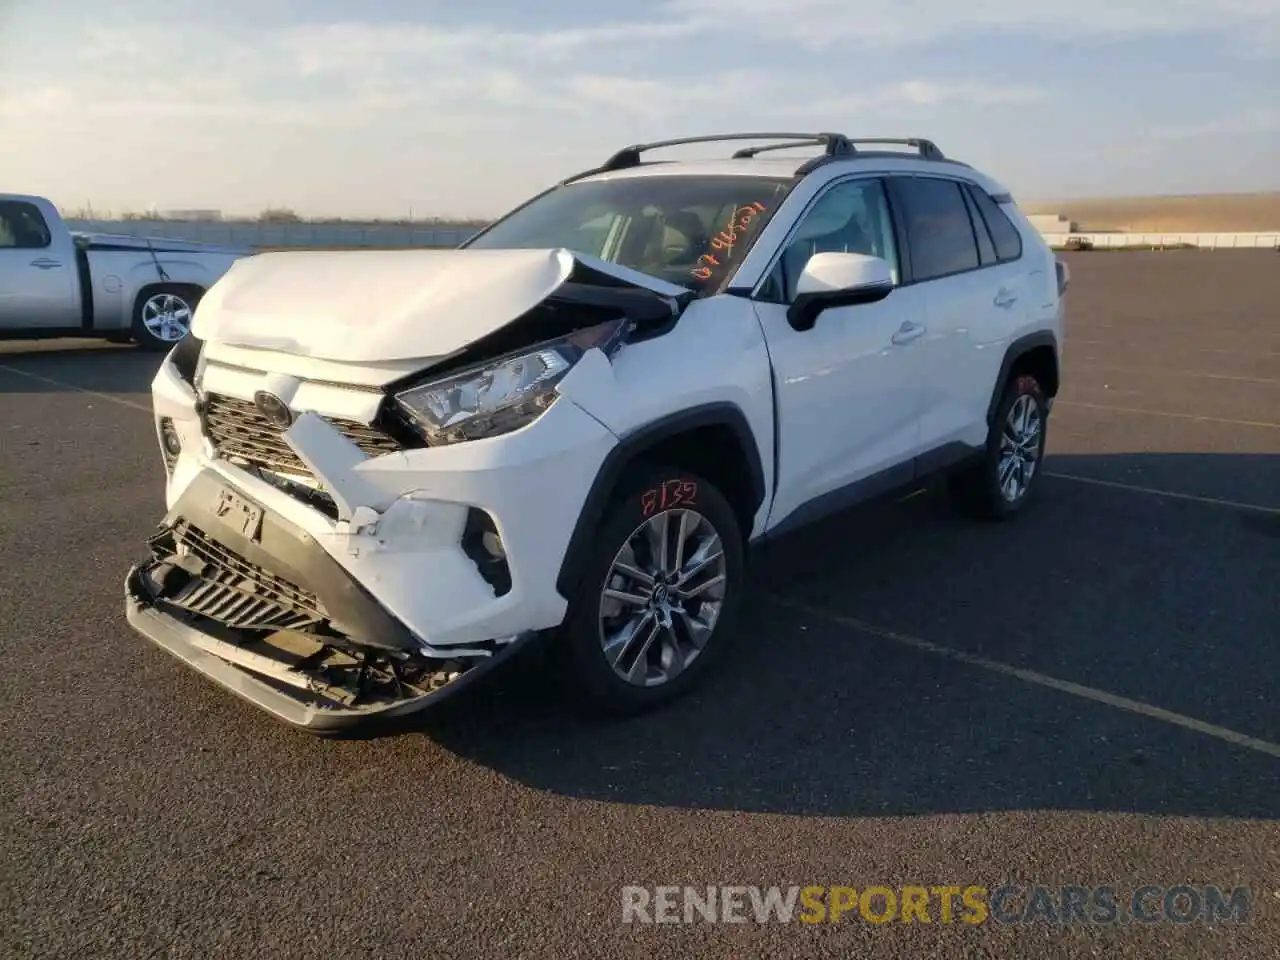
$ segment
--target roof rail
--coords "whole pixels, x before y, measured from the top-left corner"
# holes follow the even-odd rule
[[[932,141],[920,138],[851,138],[839,133],[826,132],[816,133],[761,132],[757,133],[734,133],[678,138],[628,146],[616,152],[601,165],[566,178],[560,184],[565,184],[600,173],[640,166],[642,153],[657,149],[681,145],[742,140],[780,140],[785,142],[740,148],[732,154],[732,159],[747,159],[765,151],[812,146],[823,146],[823,153],[804,164],[796,174],[802,175],[817,166],[838,158],[855,156],[858,152],[854,144],[897,144],[918,148],[921,158],[931,160],[946,160],[945,156]]]
[[[640,164],[640,154],[655,149],[688,144],[744,140],[781,140],[798,142],[775,147],[819,145],[825,146],[827,155],[847,151],[848,141],[843,135],[836,133],[759,132],[755,133],[733,133],[680,138],[633,145],[618,151],[605,162],[599,170],[603,171],[623,169]],[[750,151],[738,151],[735,156],[751,156]]]
[[[949,160],[932,141],[921,138],[845,138],[848,146],[848,156],[856,156],[863,155],[884,157],[896,155],[894,151],[859,151],[855,145],[862,144],[889,144],[910,146],[918,149],[920,158],[931,161],[956,163],[960,161]],[[816,156],[803,164],[795,171],[795,177],[803,177],[820,167],[830,162],[841,159],[845,154]]]
[[[922,159],[941,161],[947,159],[940,149],[931,140],[920,138],[848,138],[850,144],[894,144],[917,148]]]
[[[799,140],[793,140],[780,143],[741,148],[732,154],[732,159],[748,159],[762,152],[810,146],[824,146],[824,156],[839,156],[851,154],[854,152],[849,140],[841,134],[818,134]]]

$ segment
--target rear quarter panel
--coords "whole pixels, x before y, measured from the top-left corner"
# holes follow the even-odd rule
[[[987,409],[992,393],[1002,387],[998,382],[1006,355],[1015,341],[1032,333],[1051,332],[1060,357],[1063,332],[1063,301],[1058,292],[1055,254],[1013,201],[1000,203],[1000,208],[1014,224],[1022,238],[1023,252],[1021,259],[992,269],[1005,274],[1005,284],[1018,290],[1018,304],[1012,315],[1002,319],[996,335],[974,343],[974,401],[981,404],[970,411],[975,437],[985,439]]]
[[[1001,203],[1001,208],[1012,221],[1022,237],[1024,250],[1023,259],[1028,262],[1024,282],[1026,309],[1023,318],[1026,325],[1021,334],[1037,330],[1049,330],[1053,332],[1060,353],[1063,336],[1064,302],[1058,291],[1055,253],[1015,203]]]

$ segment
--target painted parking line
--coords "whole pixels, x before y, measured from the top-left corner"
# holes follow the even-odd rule
[[[1114,406],[1077,401],[1055,399],[1054,407],[1063,406],[1092,409],[1203,422],[1280,429],[1280,423],[1223,418],[1155,410]]]
[[[5,372],[69,390],[95,397],[108,402],[127,407],[147,413],[152,413],[152,408],[148,405],[124,398],[82,387],[74,384],[37,374],[0,363],[0,372]]]
[[[917,650],[1040,686],[1048,688],[1174,725],[1279,759],[1280,744],[1253,737],[1168,710],[1101,690],[955,649],[906,634],[888,630],[854,618],[838,614],[775,594],[766,593],[769,598],[781,605],[815,618]]]
[[[1049,477],[1150,495],[1236,509],[1258,512],[1271,515],[1280,515],[1280,509],[1261,505],[1196,495],[1149,487],[1076,475],[1047,471],[1044,475]]]

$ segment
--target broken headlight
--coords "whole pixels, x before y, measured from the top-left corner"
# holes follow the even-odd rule
[[[521,428],[538,418],[555,401],[557,384],[588,350],[598,347],[611,356],[626,333],[629,322],[621,318],[553,340],[405,390],[396,396],[397,403],[430,445],[441,445],[503,434]]]
[[[198,372],[202,370],[204,362],[204,341],[197,338],[194,334],[188,333],[168,354],[167,361],[173,365],[180,378],[190,386],[195,386]]]

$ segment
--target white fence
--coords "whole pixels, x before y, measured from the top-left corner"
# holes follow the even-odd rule
[[[244,247],[381,247],[456,246],[479,230],[479,226],[449,227],[414,226],[398,224],[213,222],[160,220],[73,220],[66,221],[73,231],[184,240]]]
[[[1275,249],[1280,246],[1280,232],[1259,233],[1057,233],[1043,232],[1042,236],[1052,247],[1065,247],[1070,237],[1090,241],[1095,248],[1138,246],[1151,247],[1174,247],[1190,245],[1208,249],[1241,249],[1252,248]]]

